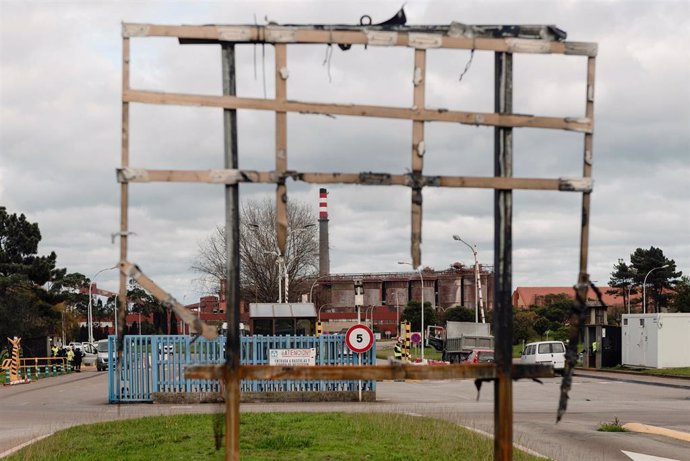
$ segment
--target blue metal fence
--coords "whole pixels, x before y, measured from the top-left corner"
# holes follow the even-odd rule
[[[151,402],[153,393],[220,392],[220,382],[213,380],[198,380],[184,379],[183,372],[186,365],[199,364],[216,364],[224,362],[226,338],[222,337],[212,341],[200,338],[192,343],[190,336],[129,335],[124,337],[123,362],[118,374],[116,365],[117,339],[115,335],[108,338],[108,368],[109,402]],[[269,365],[269,349],[316,349],[316,365],[357,365],[361,355],[361,365],[375,364],[375,347],[363,354],[351,353],[345,342],[344,334],[314,336],[247,336],[241,338],[241,363],[252,365]],[[355,391],[359,390],[359,381],[312,380],[308,381],[296,380],[241,380],[241,392],[324,392]],[[362,391],[375,391],[375,381],[362,381]]]

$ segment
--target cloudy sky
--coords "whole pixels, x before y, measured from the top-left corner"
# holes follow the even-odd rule
[[[59,266],[90,276],[118,262],[119,245],[111,243],[111,234],[119,229],[119,188],[114,175],[120,161],[121,93],[121,21],[166,24],[334,23],[355,24],[366,13],[377,23],[393,16],[402,2],[313,1],[293,2],[168,1],[146,2],[42,2],[0,0],[0,204],[40,225],[43,237],[40,253],[57,252]],[[660,247],[686,275],[690,273],[690,9],[688,1],[465,1],[406,2],[407,24],[554,24],[568,33],[568,40],[599,43],[595,103],[594,170],[589,269],[592,280],[605,285],[618,258],[627,259],[636,248]],[[191,302],[200,295],[190,266],[200,243],[224,218],[223,187],[208,185],[133,184],[130,188],[130,259],[180,300]],[[327,46],[289,47],[289,99],[411,107],[413,54],[410,49],[370,48],[334,49],[326,66]],[[329,185],[331,272],[399,272],[398,260],[409,260],[409,189]],[[289,168],[308,171],[377,172],[404,173],[410,168],[411,122],[289,114]],[[521,191],[514,193],[514,286],[572,285],[577,279],[581,195],[572,193]],[[206,169],[223,167],[221,113],[218,109],[131,105],[131,163],[132,167]],[[452,239],[453,233],[478,246],[480,263],[493,264],[493,192],[486,190],[424,190],[423,265],[443,270],[455,261],[472,264],[470,249]],[[217,46],[180,46],[175,39],[133,39],[131,75],[132,88],[207,94],[221,94],[220,53]],[[514,112],[563,117],[584,115],[585,57],[517,55],[514,62]],[[428,53],[427,106],[486,112],[493,111],[493,54],[477,52],[465,77],[457,81],[470,56],[469,51],[432,51]],[[493,129],[436,123],[426,125],[425,174],[493,176]],[[583,135],[565,132],[515,129],[515,177],[581,176]],[[240,168],[267,170],[274,168],[274,119],[271,113],[239,111]],[[273,48],[247,45],[238,49],[238,95],[252,97],[273,95]],[[318,212],[318,187],[290,182],[289,198],[309,201]],[[272,186],[241,185],[243,199],[274,195]],[[98,277],[99,286],[117,291],[117,273],[109,270]]]

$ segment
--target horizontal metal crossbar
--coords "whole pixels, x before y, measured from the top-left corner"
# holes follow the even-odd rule
[[[375,30],[376,27],[365,28],[354,26],[348,28],[340,26],[317,29],[312,26],[246,25],[205,25],[201,26],[181,25],[163,25],[124,23],[122,33],[123,37],[174,37],[182,39],[198,39],[206,42],[257,43],[332,44],[378,46],[400,46],[418,49],[443,48],[452,49],[468,49],[514,53],[596,56],[598,48],[596,43],[580,42],[567,42],[539,39],[528,39],[511,37],[503,38],[491,38],[464,36],[453,31],[423,32],[415,31],[413,26],[399,27],[394,30]]]
[[[309,114],[373,117],[431,122],[449,122],[477,126],[508,127],[517,128],[521,127],[555,129],[586,133],[592,133],[592,122],[589,118],[575,117],[562,118],[527,115],[456,111],[445,109],[412,108],[350,104],[315,103],[296,101],[239,97],[174,93],[127,89],[123,93],[123,102],[133,102],[153,104],[212,107],[230,109],[248,109]]]
[[[241,365],[238,370],[239,379],[260,380],[281,380],[285,379],[300,380],[349,380],[353,379],[370,380],[396,380],[400,379],[423,380],[466,379],[493,379],[497,377],[497,367],[493,364],[460,364],[438,365],[417,365],[394,362],[388,365],[340,366],[282,366],[260,365]],[[185,368],[184,375],[186,379],[206,379],[225,380],[229,378],[230,370],[226,364],[218,365],[195,365]],[[554,376],[553,366],[526,364],[515,364],[512,368],[511,379],[530,378],[545,378]]]
[[[190,182],[220,184],[259,183],[283,183],[288,179],[309,183],[321,184],[395,185],[413,187],[485,188],[507,190],[544,190],[586,192],[592,192],[592,178],[561,178],[555,179],[533,178],[497,177],[439,176],[430,176],[406,174],[397,175],[393,174],[369,172],[355,173],[324,173],[285,171],[286,172],[231,169],[193,170],[161,170],[126,168],[121,168],[116,171],[120,183],[136,182],[140,183],[157,182]]]

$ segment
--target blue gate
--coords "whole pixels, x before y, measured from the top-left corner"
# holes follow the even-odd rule
[[[224,363],[226,337],[220,337],[215,340],[198,339],[192,343],[190,336],[126,335],[124,339],[123,362],[118,374],[116,365],[117,349],[117,336],[108,337],[108,382],[109,402],[151,402],[153,393],[195,393],[220,392],[220,382],[215,380],[193,380],[184,378],[183,371],[187,365]],[[375,347],[363,354],[351,352],[345,343],[345,334],[318,336],[247,336],[241,338],[241,364],[269,365],[269,349],[316,349],[316,365],[357,365],[361,354],[362,366],[375,364]],[[324,392],[355,391],[359,390],[359,381],[327,380],[241,380],[240,392]],[[362,381],[362,391],[375,391],[376,381]]]

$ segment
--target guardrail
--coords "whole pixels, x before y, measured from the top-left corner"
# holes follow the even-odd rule
[[[72,372],[71,368],[68,363],[66,357],[31,357],[29,358],[20,358],[20,362],[18,368],[18,374],[23,379],[37,380],[43,378],[60,375]],[[4,379],[5,384],[9,384],[9,376],[11,359],[4,359],[0,367],[2,370],[2,379]]]

